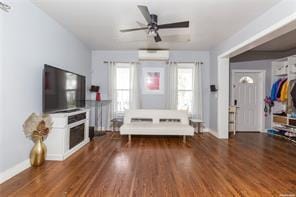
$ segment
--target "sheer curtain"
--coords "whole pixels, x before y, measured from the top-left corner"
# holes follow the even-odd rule
[[[140,106],[139,81],[138,74],[138,64],[134,62],[130,62],[129,65],[130,78],[129,89],[129,109],[138,109]],[[117,63],[112,61],[111,60],[108,64],[108,77],[109,81],[108,86],[108,95],[110,100],[112,100],[112,104],[110,106],[110,120],[114,118],[118,115],[116,107],[117,107],[117,97],[116,86],[117,80],[116,82],[117,77],[116,75]]]
[[[196,62],[194,65],[193,70],[193,93],[192,114],[193,118],[203,119],[203,114],[202,95],[202,79],[201,64],[200,62]]]
[[[177,109],[177,66],[176,62],[169,62],[168,65],[167,90],[167,98],[166,100],[168,101],[166,105],[166,108],[169,109]]]
[[[192,111],[190,115],[194,118],[202,119],[203,118],[202,93],[202,78],[201,65],[203,65],[199,62],[193,62],[192,65],[192,72],[193,79],[192,77],[193,82],[192,93]],[[167,91],[167,109],[177,109],[178,102],[177,85],[178,77],[177,75],[178,63],[174,62],[169,62],[168,66],[168,70],[167,83],[168,84]]]
[[[138,109],[140,108],[140,104],[139,83],[139,79],[138,75],[139,75],[138,69],[139,65],[138,63],[131,62],[130,65],[130,91],[129,93],[130,99],[129,103],[130,109]]]

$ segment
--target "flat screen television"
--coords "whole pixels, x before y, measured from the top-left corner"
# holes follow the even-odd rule
[[[44,113],[64,111],[68,110],[72,110],[80,108],[85,107],[85,77],[81,75],[68,71],[64,70],[45,64],[44,66],[43,79],[43,111]]]

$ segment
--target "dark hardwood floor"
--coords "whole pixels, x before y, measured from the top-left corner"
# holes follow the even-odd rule
[[[109,135],[97,138],[65,161],[60,162],[47,161],[41,168],[30,168],[4,183],[0,186],[1,196],[134,196],[138,197],[145,196],[254,196],[296,196],[296,145],[281,139],[258,133],[240,133],[228,141],[217,139],[210,134],[206,133],[197,135],[187,140],[187,144],[182,144],[182,137],[133,137],[131,145],[126,142],[128,138],[124,137],[120,140],[111,140]]]

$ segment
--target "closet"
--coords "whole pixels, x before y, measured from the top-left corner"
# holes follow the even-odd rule
[[[292,141],[296,143],[296,55],[285,58],[273,61],[272,64],[272,85],[270,94],[270,98],[273,102],[272,113],[272,128],[268,129],[268,134],[279,136]]]

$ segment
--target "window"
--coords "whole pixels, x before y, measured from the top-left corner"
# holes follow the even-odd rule
[[[119,62],[116,66],[116,78],[115,91],[116,97],[115,99],[116,103],[115,108],[116,113],[122,113],[126,110],[130,108],[129,104],[130,102],[130,68],[129,64],[119,64]]]
[[[177,109],[180,110],[188,110],[188,113],[192,114],[192,108],[193,88],[193,66],[188,65],[186,66],[179,66],[177,69]]]
[[[253,84],[254,82],[254,81],[251,77],[247,76],[242,77],[239,81],[240,83],[244,83]]]

